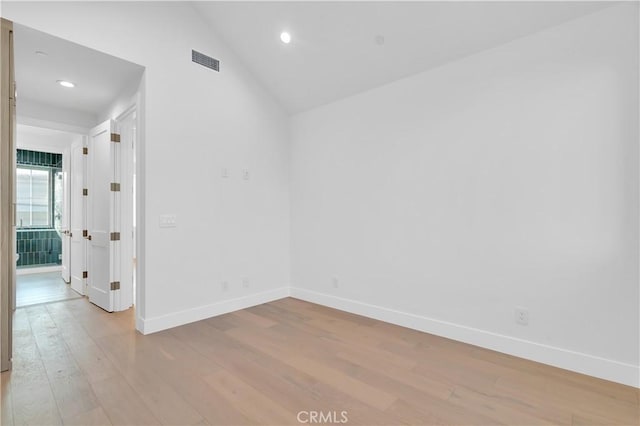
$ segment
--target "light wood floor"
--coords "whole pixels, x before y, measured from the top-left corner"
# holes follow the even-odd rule
[[[19,275],[16,278],[16,306],[20,307],[43,303],[66,300],[83,297],[70,288],[70,285],[65,283],[61,277],[61,272],[42,273]]]
[[[132,311],[109,315],[82,299],[18,309],[15,316],[14,347],[14,371],[2,374],[2,425],[18,424],[160,424],[181,425],[204,424],[238,425],[245,424],[299,424],[296,418],[298,411],[338,412],[346,411],[349,425],[441,424],[479,425],[590,424],[638,425],[639,419],[638,390],[319,306],[289,298],[147,336],[134,332]]]

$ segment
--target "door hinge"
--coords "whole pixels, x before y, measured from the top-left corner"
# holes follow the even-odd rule
[[[83,230],[82,232],[82,236],[85,238],[88,237],[88,230]]]
[[[88,278],[88,271],[83,271],[82,273],[82,277],[83,279]]]
[[[88,190],[87,188],[83,188],[83,196],[88,196]]]
[[[112,232],[110,235],[110,241],[119,241],[120,239],[120,232]]]
[[[111,184],[110,188],[112,192],[119,192],[120,190],[120,183],[111,183],[110,186]]]
[[[113,142],[120,143],[120,135],[116,133],[111,133],[111,141]]]
[[[88,147],[83,147],[83,155],[88,155]]]
[[[120,288],[120,283],[119,281],[115,281],[110,283],[110,288],[112,291],[121,289]]]

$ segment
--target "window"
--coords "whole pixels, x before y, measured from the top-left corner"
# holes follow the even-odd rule
[[[52,226],[52,185],[51,170],[42,168],[28,167],[19,166],[17,169],[17,188],[16,199],[17,227],[22,228],[34,227],[49,228]]]

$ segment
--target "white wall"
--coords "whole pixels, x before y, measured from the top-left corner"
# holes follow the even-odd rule
[[[638,4],[615,7],[294,117],[292,127],[292,295],[586,373],[638,386],[639,341],[638,240]],[[528,307],[531,323],[524,327],[514,322],[514,307]],[[333,277],[338,277],[338,288],[333,287]]]
[[[31,126],[18,123],[16,127],[16,148],[31,150],[64,154],[68,152],[71,144],[78,140],[82,140],[82,135],[44,128]]]
[[[17,107],[17,115],[20,121],[26,118],[35,119],[41,122],[52,122],[79,128],[92,128],[97,122],[97,118],[94,114],[84,111],[72,110],[44,104],[28,99],[20,98]]]
[[[141,157],[142,172],[138,179],[144,189],[140,227],[145,256],[139,260],[146,292],[138,302],[138,325],[146,333],[285,295],[289,284],[289,204],[288,191],[289,149],[287,116],[241,67],[235,57],[204,24],[188,4],[166,3],[50,3],[3,2],[3,15],[10,20],[145,66],[143,118],[145,131]],[[217,73],[191,62],[191,48],[221,59],[221,72]],[[159,228],[160,214],[176,214],[177,228]],[[240,179],[243,168],[250,169],[250,181]],[[225,293],[221,290],[221,280],[228,280],[230,289]],[[230,178],[221,178],[222,167],[230,169]],[[250,278],[250,288],[242,288],[242,277]]]
[[[128,110],[134,105],[136,105],[136,109],[140,110],[139,104],[144,94],[142,93],[144,85],[143,81],[144,75],[139,78],[128,82],[127,86],[120,92],[108,106],[101,111],[97,123],[101,123],[109,119],[115,119]]]

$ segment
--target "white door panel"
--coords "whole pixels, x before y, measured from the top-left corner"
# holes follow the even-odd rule
[[[113,310],[110,304],[112,303],[109,276],[110,278],[109,245],[108,233],[94,231],[91,235],[92,239],[88,242],[91,250],[91,254],[89,272],[90,292],[89,296],[91,301],[106,310],[111,311]]]
[[[116,297],[114,309],[119,311],[129,309],[134,303],[134,230],[133,221],[134,204],[133,200],[134,194],[134,182],[133,178],[134,172],[134,150],[137,128],[137,114],[135,108],[123,116],[117,119],[117,130],[120,135],[120,189],[120,233],[120,259],[118,263],[121,269],[119,274],[120,280],[120,290]]]
[[[115,212],[115,192],[111,192],[111,183],[115,182],[116,156],[116,143],[111,143],[111,134],[113,130],[113,122],[108,120],[91,131],[89,139],[88,154],[88,194],[87,198],[88,206],[88,275],[89,301],[111,313],[114,309],[114,292],[119,290],[111,291],[111,283],[116,282],[115,257],[111,246],[118,243],[110,241],[110,234],[115,231],[117,223]]]
[[[69,228],[70,232],[69,238],[70,242],[69,254],[70,262],[70,272],[71,288],[80,294],[84,295],[85,291],[85,284],[83,274],[85,270],[86,247],[82,232],[85,228],[85,198],[83,195],[83,191],[85,179],[85,159],[83,153],[83,142],[80,140],[74,143],[71,148],[70,175],[69,181],[70,207],[70,224]]]
[[[62,262],[62,278],[66,283],[70,283],[70,198],[70,165],[69,150],[65,149],[63,154],[62,163],[62,187],[63,197],[60,227],[58,231],[61,238]]]

